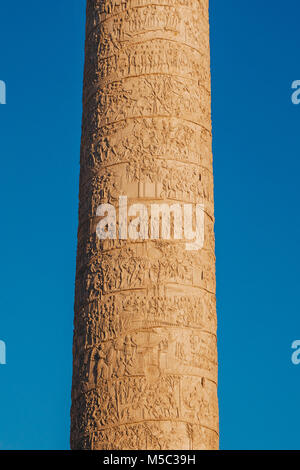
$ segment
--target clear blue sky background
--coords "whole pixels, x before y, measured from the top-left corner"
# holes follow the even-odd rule
[[[219,330],[221,448],[226,449],[300,449],[299,408],[300,368],[291,364],[291,342],[300,338],[300,252],[299,237],[300,107],[291,104],[291,82],[300,78],[299,41],[300,0],[211,0],[211,31],[215,189],[217,253],[217,287]],[[0,80],[7,82],[7,106],[0,106],[1,203],[0,338],[7,343],[7,366],[0,366],[0,449],[67,449],[69,445],[69,416],[71,377],[73,304],[77,218],[85,0],[0,2]]]

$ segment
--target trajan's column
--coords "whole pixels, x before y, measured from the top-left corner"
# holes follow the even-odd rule
[[[87,9],[79,209],[74,336],[74,362],[71,419],[71,449],[142,449],[147,450],[218,449],[217,360],[213,183],[211,139],[211,104],[208,0],[87,0]],[[126,238],[126,227],[118,222],[116,239],[100,239],[97,230],[101,218],[97,209],[102,204],[111,204],[132,222],[132,216],[120,202],[119,196],[127,196],[128,209],[132,204],[142,204],[147,208],[151,204],[204,205],[204,244],[201,249],[190,251],[182,239],[152,239],[148,233],[137,240]]]

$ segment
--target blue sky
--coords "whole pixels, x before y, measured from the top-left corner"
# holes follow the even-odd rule
[[[212,74],[217,268],[217,291],[219,330],[219,385],[221,448],[226,449],[300,449],[299,406],[300,368],[291,363],[291,343],[300,337],[300,250],[299,241],[300,229],[299,204],[300,142],[299,137],[300,107],[291,103],[291,83],[300,78],[299,41],[300,1],[262,0],[211,0],[211,56]],[[7,104],[0,106],[1,203],[0,338],[7,344],[7,366],[0,366],[0,449],[67,449],[69,445],[69,418],[71,375],[74,282],[76,243],[85,1],[81,0],[65,0],[48,3],[35,0],[0,3],[0,78],[7,84]]]

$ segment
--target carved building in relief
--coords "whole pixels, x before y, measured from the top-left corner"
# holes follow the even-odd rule
[[[79,217],[73,354],[74,358],[71,421],[71,449],[142,449],[147,450],[218,449],[217,359],[215,281],[214,216],[211,138],[211,113],[208,0],[87,0],[87,8],[79,205]],[[204,247],[198,251],[186,251],[184,242],[177,240],[101,240],[96,236],[97,207],[104,202],[117,206],[119,195],[126,195],[130,203],[203,204],[205,209],[204,222]]]

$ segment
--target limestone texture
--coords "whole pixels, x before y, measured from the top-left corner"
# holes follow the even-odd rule
[[[87,0],[81,155],[80,165],[79,224],[76,275],[71,423],[71,448],[103,450],[174,450],[217,449],[219,444],[217,384],[217,345],[216,328],[214,211],[212,157],[209,27],[208,0]],[[99,239],[96,234],[98,205],[107,202],[117,207],[119,195],[127,195],[129,203],[204,204],[204,247],[197,251],[187,251],[182,240],[141,240]]]

